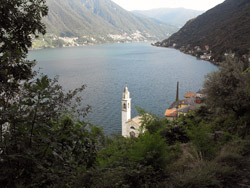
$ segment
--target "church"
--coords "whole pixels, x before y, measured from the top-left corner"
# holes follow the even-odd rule
[[[130,93],[126,84],[124,89],[121,104],[121,108],[122,115],[121,113],[122,129],[122,136],[125,137],[136,137],[140,134],[138,133],[144,132],[144,131],[141,126],[141,116],[137,116],[131,119],[131,106],[132,108],[131,102]]]

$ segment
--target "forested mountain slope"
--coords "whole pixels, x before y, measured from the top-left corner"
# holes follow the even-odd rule
[[[153,20],[147,19],[136,15],[123,9],[116,4],[109,0],[47,0],[47,4],[49,8],[49,13],[47,17],[42,20],[47,25],[47,33],[50,34],[62,37],[78,37],[76,43],[99,43],[135,41],[156,40],[162,40],[177,30],[176,27],[163,23],[159,23]]]
[[[183,51],[199,57],[203,57],[215,62],[222,62],[227,54],[229,52],[233,52],[238,57],[246,59],[249,52],[250,46],[250,0],[226,0],[225,2],[209,10],[195,19],[188,21],[185,26],[181,28],[178,32],[174,34],[169,38],[157,45],[167,47],[173,46]]]

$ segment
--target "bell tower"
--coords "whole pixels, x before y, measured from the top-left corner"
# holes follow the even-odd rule
[[[127,84],[125,84],[125,88],[124,89],[121,103],[122,113],[121,119],[122,123],[122,136],[126,137],[128,136],[127,133],[126,122],[131,119],[131,103],[130,92],[128,90]]]

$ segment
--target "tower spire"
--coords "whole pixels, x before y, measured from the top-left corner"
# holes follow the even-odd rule
[[[126,90],[128,90],[127,86],[127,82],[125,82],[124,92],[126,92]]]

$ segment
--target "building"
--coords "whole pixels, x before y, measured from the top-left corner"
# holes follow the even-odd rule
[[[165,115],[166,119],[170,120],[174,120],[177,119],[178,115],[178,110],[176,109],[168,109],[165,111]]]
[[[204,90],[199,90],[196,95],[196,103],[202,103],[202,99],[206,96]]]
[[[131,118],[131,103],[132,99],[130,97],[130,93],[126,84],[124,89],[121,103],[122,111],[121,119],[122,123],[122,136],[127,137],[136,137],[142,132],[144,132],[144,130],[141,126],[141,117],[139,116],[137,116],[133,118]]]
[[[192,92],[190,91],[184,95],[184,98],[192,98],[197,96]]]
[[[197,95],[190,91],[185,94],[183,100],[179,100],[179,82],[177,82],[176,100],[170,105],[168,109],[166,109],[165,114],[166,119],[171,120],[177,119],[179,115],[184,115],[184,116],[190,111],[200,107],[203,104],[199,104],[201,103],[201,98],[205,97],[204,96],[204,92],[201,91],[197,92]]]
[[[198,97],[202,99],[203,98],[206,96],[204,90],[199,90],[196,95]]]

